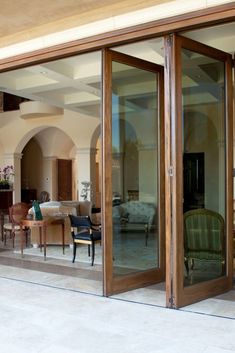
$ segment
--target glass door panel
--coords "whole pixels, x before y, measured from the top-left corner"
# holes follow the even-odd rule
[[[162,174],[164,169],[164,162],[160,168],[160,158],[162,158],[162,126],[161,122],[162,116],[161,88],[163,83],[162,68],[156,65],[112,51],[107,51],[105,59],[109,61],[110,76],[109,95],[112,104],[108,113],[111,125],[111,134],[110,145],[105,148],[110,148],[111,152],[110,174],[111,188],[109,196],[111,200],[106,198],[106,214],[110,221],[106,219],[106,230],[110,229],[112,233],[106,236],[112,239],[106,249],[106,255],[111,253],[113,258],[108,261],[113,271],[109,270],[108,281],[112,283],[111,288],[111,293],[122,291],[162,280],[164,271],[164,244],[163,239],[164,215],[160,219],[160,212],[164,212],[163,200],[160,196],[160,190],[163,186]],[[106,175],[110,172],[106,169]]]
[[[175,259],[172,279],[173,283],[173,306],[179,307],[228,290],[232,285],[232,248],[231,244],[232,232],[232,149],[231,68],[231,56],[220,51],[182,37],[174,36],[173,41],[173,50],[175,57],[175,78],[176,86],[171,88],[174,92],[176,105],[175,126],[176,145],[174,147],[176,152],[173,159],[174,169],[179,171],[174,176],[175,207],[172,211],[173,216],[172,221],[175,230],[173,244],[178,244],[172,249]]]
[[[122,275],[155,268],[159,266],[157,219],[157,202],[158,194],[157,190],[158,162],[157,103],[157,82],[156,73],[113,61],[112,66],[113,77],[112,82],[112,164],[113,222],[113,261],[114,275]]]
[[[184,191],[183,195],[184,203],[183,207],[184,215],[184,251],[185,267],[184,286],[187,286],[217,278],[225,275],[226,261],[226,204],[226,127],[225,116],[226,112],[225,101],[225,62],[217,60],[211,57],[186,49],[182,48],[181,52],[182,72],[182,119],[183,137],[182,141],[183,159],[183,177]]]

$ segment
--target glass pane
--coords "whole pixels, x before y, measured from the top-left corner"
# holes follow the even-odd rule
[[[113,62],[112,69],[113,73],[112,88],[112,180],[113,202],[113,261],[114,275],[128,274],[158,267],[159,258],[158,251],[157,214],[158,174],[158,134],[157,117],[158,113],[157,98],[157,74],[116,62]]]
[[[182,59],[183,125],[183,175],[184,197],[183,203],[184,217],[184,257],[185,273],[184,282],[185,286],[205,281],[219,277],[225,274],[225,220],[226,214],[225,201],[226,162],[225,157],[226,147],[225,124],[225,63],[188,50],[182,49]]]

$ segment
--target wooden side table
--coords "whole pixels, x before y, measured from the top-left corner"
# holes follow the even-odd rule
[[[34,227],[38,227],[39,229],[39,235],[40,251],[42,251],[42,244],[44,248],[44,260],[46,260],[46,253],[47,239],[46,230],[48,225],[61,225],[62,229],[62,239],[63,255],[65,252],[65,231],[64,218],[62,217],[58,218],[56,217],[52,217],[50,218],[46,218],[42,220],[22,220],[20,226],[21,247],[21,255],[23,258],[23,238],[24,236],[23,227],[27,227],[31,228]]]

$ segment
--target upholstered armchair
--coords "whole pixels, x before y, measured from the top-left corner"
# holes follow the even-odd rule
[[[218,261],[221,265],[221,273],[224,274],[225,260],[225,225],[223,217],[218,213],[210,210],[204,209],[194,209],[196,210],[189,211],[184,214],[184,258],[187,275],[189,274],[189,261],[191,264],[191,269],[193,269],[194,264],[194,260],[211,261]]]

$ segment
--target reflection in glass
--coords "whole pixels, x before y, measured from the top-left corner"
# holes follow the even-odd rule
[[[115,275],[126,274],[158,267],[158,252],[157,219],[156,211],[157,207],[158,153],[158,145],[157,116],[158,112],[157,99],[157,78],[155,73],[140,69],[113,61],[112,102],[112,180],[113,202],[113,266]]]
[[[226,171],[225,152],[226,147],[225,132],[225,99],[224,95],[225,77],[225,70],[224,63],[209,57],[184,49],[182,49],[182,66],[183,118],[183,160],[184,212],[184,232],[185,286],[219,277],[225,274],[225,176]]]

